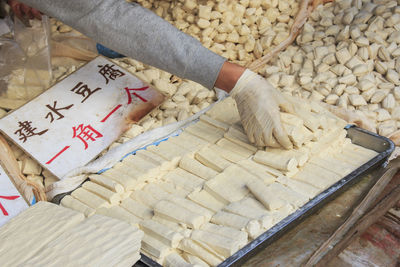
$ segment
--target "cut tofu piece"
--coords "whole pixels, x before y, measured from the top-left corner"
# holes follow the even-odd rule
[[[251,238],[255,238],[260,232],[261,231],[261,227],[260,223],[256,220],[251,220],[245,217],[235,214],[223,211],[219,211],[213,216],[211,221],[212,223],[227,226],[232,227],[239,230],[244,230],[249,234]]]
[[[197,191],[201,190],[202,186],[203,186],[204,180],[182,169],[178,168],[161,177],[164,181],[171,182],[177,186],[182,188],[185,190],[190,192]]]
[[[224,259],[223,257],[220,257],[205,248],[198,243],[188,238],[184,238],[181,242],[179,246],[180,249],[186,252],[197,256],[212,266],[216,266],[221,263]]]
[[[162,200],[167,199],[170,197],[170,194],[167,192],[161,189],[161,188],[158,184],[154,183],[149,183],[144,186],[142,190],[143,191],[149,194],[155,199],[158,201]]]
[[[170,201],[192,212],[202,215],[207,220],[205,221],[209,221],[214,213],[198,204],[188,199],[178,197],[174,196],[171,196],[167,199]]]
[[[123,208],[119,206],[113,206],[109,208],[100,208],[96,210],[96,214],[98,214],[124,221],[136,227],[138,226],[138,224],[141,220],[140,218],[129,212]]]
[[[162,200],[157,203],[154,208],[154,212],[157,216],[179,223],[183,223],[187,225],[193,229],[197,229],[203,224],[205,220],[204,216],[198,214],[190,211],[170,201]]]
[[[251,159],[247,159],[249,160],[242,161],[238,163],[239,165],[243,167],[247,170],[253,170],[258,173],[266,173],[272,175],[276,177],[282,176],[283,174],[282,172],[276,169],[258,163]]]
[[[248,149],[233,142],[225,138],[223,138],[217,142],[216,145],[232,152],[240,155],[247,158],[254,154],[255,151]]]
[[[239,201],[239,202],[230,203],[230,204],[224,207],[224,210],[228,212],[242,216],[251,219],[258,220],[263,228],[268,228],[272,226],[272,218],[265,215],[269,214],[260,209],[255,209]]]
[[[290,140],[294,146],[295,148],[299,148],[307,141],[307,137],[305,136],[305,132],[303,132],[301,127],[297,127],[292,125],[285,124],[287,123],[282,123],[283,128],[286,132]],[[310,141],[312,137],[309,137]]]
[[[206,147],[195,153],[195,159],[196,159],[201,163],[206,166],[213,169],[218,172],[221,172],[232,164],[228,161],[220,156],[214,151],[210,148]]]
[[[60,201],[61,206],[72,209],[79,212],[83,213],[86,217],[90,217],[91,216],[95,213],[95,209],[93,209],[74,198],[69,195],[67,195]]]
[[[162,171],[168,171],[173,169],[176,168],[177,164],[178,164],[178,160],[172,161],[166,159],[160,156],[159,155],[148,150],[140,150],[136,152],[136,154],[137,156],[142,158],[159,166],[161,172]]]
[[[140,222],[139,226],[145,233],[146,234],[163,242],[164,244],[173,248],[176,248],[181,240],[183,239],[183,236],[179,233],[171,230],[171,229],[164,225],[155,221],[151,220],[147,220]]]
[[[125,209],[129,212],[133,214],[137,217],[141,218],[143,220],[147,219],[151,219],[153,216],[153,210],[143,204],[131,198],[126,198],[121,202],[120,206]]]
[[[298,163],[295,157],[291,155],[285,154],[277,154],[266,151],[257,151],[257,152],[254,156],[254,161],[279,170],[286,171],[293,171],[297,169]]]
[[[192,139],[197,137],[193,136],[193,138],[189,137],[189,134],[185,134],[187,135],[179,135],[175,137],[170,137],[168,140],[168,141],[189,151],[195,152],[203,147],[207,146],[207,142],[199,138],[197,139],[202,140],[203,143],[198,144],[198,142],[194,142]]]
[[[218,172],[200,163],[200,162],[193,158],[189,156],[184,156],[181,160],[179,164],[179,167],[195,175],[196,175],[205,180],[208,180],[214,178],[218,173]]]
[[[228,131],[224,135],[224,137],[230,141],[247,149],[248,150],[252,151],[254,153],[258,150],[257,147],[253,146],[249,140],[246,134],[238,130],[233,127],[230,127]]]
[[[195,266],[205,267],[209,267],[210,265],[203,260],[197,256],[188,253],[184,253],[183,256],[184,259],[188,262]]]
[[[211,125],[219,129],[226,131],[229,129],[229,124],[226,123],[221,121],[216,120],[207,115],[203,115],[201,116],[200,117],[200,121],[202,121]]]
[[[131,177],[123,172],[114,167],[100,174],[109,178],[122,185],[126,191],[128,191],[133,190],[138,183],[138,181],[133,177]]]
[[[251,160],[246,160],[238,162],[238,165],[254,176],[263,181],[264,184],[268,184],[273,183],[276,179],[277,178],[268,171],[269,169],[264,168],[264,165],[259,164]],[[281,174],[279,175],[283,175],[279,172],[276,172]]]
[[[109,207],[110,203],[106,200],[95,194],[83,188],[78,188],[71,193],[71,196],[90,207],[94,209],[97,209],[103,207]]]
[[[142,173],[146,173],[150,176],[155,176],[156,178],[159,173],[160,173],[160,169],[159,165],[156,164],[151,161],[144,159],[141,157],[134,155],[130,155],[126,157],[122,160],[122,164],[126,164]]]
[[[231,151],[219,146],[215,145],[210,145],[209,148],[217,154],[223,158],[233,163],[236,163],[242,160],[244,160],[248,157],[244,157],[239,154],[235,153],[232,153]]]
[[[239,242],[231,238],[226,237],[221,235],[201,230],[194,230],[191,235],[191,239],[195,241],[196,242],[200,242],[205,243],[220,254],[225,257],[229,257],[230,256],[238,250],[239,250],[240,246]]]
[[[48,243],[59,236],[68,229],[73,227],[81,222],[85,219],[84,215],[71,209],[63,208],[48,202],[38,202],[9,221],[0,228],[0,253],[0,266],[18,266],[25,261],[39,252]]]
[[[286,201],[280,198],[279,197],[270,186],[267,186],[263,184],[260,180],[254,180],[247,183],[247,186],[251,192],[256,198],[259,201],[269,210],[272,211],[280,208],[286,204]]]
[[[297,160],[298,164],[298,166],[302,166],[307,162],[309,158],[309,154],[307,150],[302,148],[298,149],[284,150],[286,149],[276,149],[270,148],[272,149],[267,149],[268,152],[273,154],[280,155],[286,158],[293,158],[293,157]]]
[[[209,142],[210,143],[215,143],[220,139],[222,138],[224,134],[224,130],[222,130],[202,121],[199,121],[185,128],[184,131],[203,139]]]
[[[216,212],[220,210],[224,207],[224,203],[223,203],[219,201],[206,191],[204,190],[199,191],[201,192],[193,192],[187,196],[189,199],[198,204],[214,212]]]
[[[159,183],[160,188],[169,193],[176,196],[182,197],[186,197],[190,192],[178,186],[171,182],[164,181]]]
[[[188,229],[184,226],[180,224],[163,218],[156,215],[152,217],[151,220],[159,223],[163,225],[176,232],[178,232],[182,234],[182,235],[186,237],[190,236],[191,230]],[[190,232],[189,233],[189,234],[186,233]]]
[[[300,207],[306,203],[307,203],[309,199],[308,197],[285,186],[279,183],[276,182],[270,185],[269,186],[270,190],[274,191],[279,197],[279,198],[283,199],[296,208]]]
[[[309,162],[310,163],[318,166],[325,169],[333,172],[343,177],[348,174],[354,170],[354,166],[350,165],[343,161],[337,160],[336,158],[329,156],[325,155],[324,158],[320,157],[312,157]]]
[[[169,254],[165,257],[165,258],[163,266],[168,267],[177,267],[175,266],[184,267],[192,267],[192,264],[189,263],[184,260],[178,253],[174,252]]]
[[[179,162],[179,161],[183,155],[190,153],[189,151],[175,145],[167,141],[163,141],[157,146],[148,146],[147,149],[148,150],[162,157],[167,160],[174,162]]]
[[[96,183],[90,181],[86,181],[81,187],[105,199],[112,205],[118,205],[121,200],[121,195],[110,190]]]
[[[249,191],[246,187],[246,182],[245,178],[251,177],[251,174],[245,175],[248,177],[233,175],[230,173],[225,172],[218,175],[214,178],[207,181],[204,185],[204,190],[206,191],[214,197],[219,201],[226,204],[237,201],[241,199],[247,195]],[[234,165],[232,167],[240,168]]]
[[[143,172],[133,167],[126,162],[125,163],[121,162],[118,162],[112,167],[124,173],[130,177],[130,179],[134,179],[138,184],[141,183],[147,182],[155,179],[156,177],[155,175],[149,172]],[[135,185],[135,189],[136,187],[138,185]]]
[[[147,234],[145,234],[142,241],[142,245],[141,249],[156,258],[161,259],[165,258],[170,252],[171,254],[171,248],[163,243],[157,239]]]
[[[151,195],[143,191],[139,190],[132,192],[131,196],[129,197],[147,206],[152,209],[156,203],[159,201],[156,199]]]
[[[89,176],[89,177],[91,181],[100,185],[116,193],[122,194],[124,191],[124,187],[120,184],[113,180],[103,175],[99,175],[93,174]]]
[[[318,188],[311,185],[295,179],[290,178],[283,176],[277,178],[277,182],[281,183],[281,184],[285,185],[293,190],[298,192],[302,194],[303,195],[308,196],[309,199],[311,199],[317,195],[322,191]]]
[[[204,223],[200,229],[211,233],[221,235],[230,238],[234,239],[238,242],[240,243],[240,247],[242,247],[246,245],[248,241],[248,233],[244,231],[241,231],[237,229],[228,226],[213,224],[215,223]]]
[[[328,186],[332,185],[341,178],[341,177],[334,173],[324,169],[316,165],[308,164],[306,164],[293,178],[301,181],[321,189],[326,189]]]

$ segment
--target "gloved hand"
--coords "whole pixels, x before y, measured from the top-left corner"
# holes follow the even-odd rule
[[[265,79],[250,70],[246,69],[237,82],[230,94],[236,101],[242,124],[248,136],[249,140],[259,146],[269,146],[274,143],[273,137],[286,149],[291,149],[293,146],[287,134],[282,126],[280,118],[280,107],[284,111],[293,113],[293,106],[287,99]]]

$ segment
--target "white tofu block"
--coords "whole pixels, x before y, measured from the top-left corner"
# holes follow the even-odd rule
[[[254,156],[254,161],[279,170],[286,171],[293,171],[297,168],[298,164],[297,160],[296,159],[293,155],[272,153],[267,151],[257,151],[257,152]]]
[[[100,174],[107,177],[122,185],[126,191],[128,191],[133,190],[138,183],[138,181],[133,177],[131,177],[123,172],[114,167]]]
[[[218,211],[213,217],[211,221],[211,222],[216,224],[228,226],[240,230],[244,230],[253,238],[257,236],[257,234],[259,234],[261,230],[261,226],[259,222],[255,220],[251,220],[245,217],[235,214],[223,211]]]
[[[154,212],[157,216],[179,223],[184,223],[189,227],[193,229],[197,229],[203,224],[205,219],[204,216],[192,212],[170,201],[162,200],[157,203],[154,208]]]
[[[209,267],[210,265],[197,256],[188,253],[184,253],[183,256],[183,257],[185,260],[193,265],[203,267]]]
[[[241,231],[237,229],[228,226],[213,224],[215,223],[204,223],[200,229],[211,233],[221,235],[230,238],[234,239],[241,244],[240,247],[242,247],[247,244],[248,240],[248,233],[244,231]]]
[[[198,121],[184,129],[184,131],[196,136],[209,142],[210,143],[215,143],[220,139],[222,138],[224,134],[224,130],[222,130],[202,121]]]
[[[163,266],[168,267],[174,267],[178,266],[183,267],[191,267],[192,265],[184,260],[178,253],[174,252],[166,256],[164,262]]]
[[[158,201],[165,199],[168,199],[170,196],[171,195],[167,192],[161,189],[161,188],[158,184],[154,183],[148,183],[150,184],[146,184],[143,188],[142,191],[149,194],[155,199]]]
[[[178,160],[172,161],[166,159],[160,156],[159,155],[148,150],[140,150],[136,152],[136,154],[137,156],[149,161],[159,166],[160,167],[160,171],[166,171],[174,169],[177,165],[178,164]]]
[[[311,199],[317,195],[322,191],[318,188],[311,185],[295,179],[290,178],[283,176],[277,178],[277,182],[278,182],[290,188],[295,191],[299,192],[303,195],[308,196],[310,200]]]
[[[202,186],[203,186],[204,180],[199,177],[192,174],[182,169],[178,168],[161,177],[164,181],[171,182],[177,186],[182,188],[185,190],[190,192],[197,191],[201,190]]]
[[[247,158],[251,156],[255,151],[248,149],[233,142],[225,138],[221,138],[216,144],[221,147],[232,152],[240,155]]]
[[[162,259],[170,253],[171,253],[171,248],[152,236],[145,234],[142,240],[142,245],[141,249],[156,258]]]
[[[113,206],[109,208],[100,208],[96,210],[96,214],[98,214],[117,219],[128,223],[137,228],[138,224],[141,220],[140,218],[129,212],[123,208],[119,206]]]
[[[119,203],[121,200],[121,195],[110,190],[96,183],[90,181],[86,181],[81,187],[107,200],[110,204],[115,205],[119,204]]]
[[[240,246],[239,242],[233,239],[217,234],[201,230],[194,230],[191,235],[191,239],[197,242],[200,242],[205,243],[220,254],[225,257],[229,257],[230,256],[238,250],[239,250]]]
[[[273,189],[269,186],[264,185],[260,180],[254,180],[252,181],[247,183],[247,186],[251,192],[256,198],[259,201],[270,211],[275,210],[280,208],[286,204],[286,201],[282,199],[275,193]]]
[[[199,162],[208,167],[213,169],[218,172],[221,172],[232,164],[230,162],[223,158],[210,148],[206,147],[195,153],[195,159],[199,161]]]
[[[230,127],[228,131],[224,135],[224,137],[230,141],[247,149],[248,150],[252,151],[254,153],[258,150],[257,147],[253,146],[249,140],[246,134],[239,131],[233,127]]]
[[[124,187],[120,184],[113,180],[103,175],[101,175],[91,174],[89,177],[91,181],[100,185],[116,193],[122,194],[124,191]]]
[[[202,190],[198,192],[193,192],[187,196],[188,198],[189,199],[198,204],[214,212],[216,212],[220,210],[224,207],[224,203],[223,203],[219,201],[206,191]]]
[[[143,191],[139,190],[132,192],[133,193],[129,197],[143,204],[152,209],[156,203],[159,201],[156,199],[151,195]]]
[[[155,238],[164,243],[164,244],[173,248],[176,248],[180,242],[183,238],[183,236],[179,233],[172,230],[166,226],[158,222],[151,220],[145,220],[141,222],[140,222],[139,226],[145,233],[146,234],[154,238]]]
[[[79,212],[83,213],[86,217],[90,217],[91,216],[95,213],[95,209],[93,209],[74,198],[69,195],[67,195],[60,201],[61,206],[72,209]]]
[[[121,202],[120,206],[125,209],[129,212],[133,214],[137,217],[143,219],[141,220],[150,219],[153,217],[153,213],[152,209],[151,209],[145,205],[131,198],[126,198]]]
[[[241,155],[236,153],[232,153],[232,151],[216,145],[210,145],[209,148],[217,154],[223,158],[233,163],[236,163],[242,160],[244,160],[248,157],[241,156]]]
[[[224,260],[224,258],[223,257],[219,257],[214,253],[213,253],[202,246],[198,243],[188,238],[184,238],[181,242],[179,246],[180,249],[186,252],[197,256],[206,262],[211,266],[216,266]]]
[[[159,183],[160,188],[169,193],[173,195],[181,197],[186,197],[188,194],[189,196],[190,191],[188,191],[178,186],[171,182],[168,182],[164,181]]]
[[[94,209],[97,209],[103,207],[109,207],[110,203],[105,199],[83,188],[78,188],[71,193],[71,196],[90,207]]]
[[[167,199],[170,201],[190,211],[201,215],[204,216],[205,220],[208,221],[209,221],[214,213],[198,204],[188,199],[178,197],[174,196],[171,196]]]
[[[229,129],[229,124],[226,123],[221,121],[216,120],[207,115],[203,115],[201,116],[200,117],[200,121],[202,121],[211,125],[219,129],[226,131]]]
[[[195,175],[196,175],[205,180],[208,180],[214,178],[218,173],[218,172],[200,163],[200,162],[193,158],[189,156],[184,156],[179,163],[179,167]]]
[[[274,191],[281,199],[283,199],[296,208],[300,207],[306,203],[307,203],[309,199],[308,197],[281,184],[276,182],[270,185],[269,184],[270,189]]]

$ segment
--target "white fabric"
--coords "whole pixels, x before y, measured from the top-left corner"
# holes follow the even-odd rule
[[[280,92],[273,87],[266,79],[247,69],[242,75],[230,93],[235,100],[237,104],[242,124],[248,136],[249,140],[259,146],[269,146],[274,143],[273,137],[285,148],[292,149],[292,144],[287,134],[283,128],[280,119],[280,108],[288,112],[293,112],[293,106],[283,96]]]

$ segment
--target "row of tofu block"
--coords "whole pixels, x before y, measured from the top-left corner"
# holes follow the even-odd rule
[[[346,137],[346,132],[341,121],[330,115],[314,113],[330,123],[319,123],[316,118],[312,124],[290,114],[283,114],[299,126],[305,127],[313,135],[293,150],[288,151],[277,148],[256,148],[249,142],[240,124],[237,112],[232,101],[228,99],[216,105],[207,115],[203,115],[199,121],[189,126],[178,136],[172,137],[156,146],[150,146],[127,157],[104,173],[89,175],[90,180],[61,201],[62,205],[82,211],[88,216],[97,213],[120,219],[139,227],[145,233],[142,243],[141,252],[165,266],[187,266],[191,265],[215,266],[303,205],[315,196],[375,156],[378,153],[353,144]],[[217,112],[221,108],[223,113]]]
[[[47,202],[39,202],[12,219],[6,224],[0,228],[0,266],[108,266],[131,266],[140,259],[140,249],[143,232],[137,228],[122,221],[105,216],[97,215],[87,218],[81,213]]]

